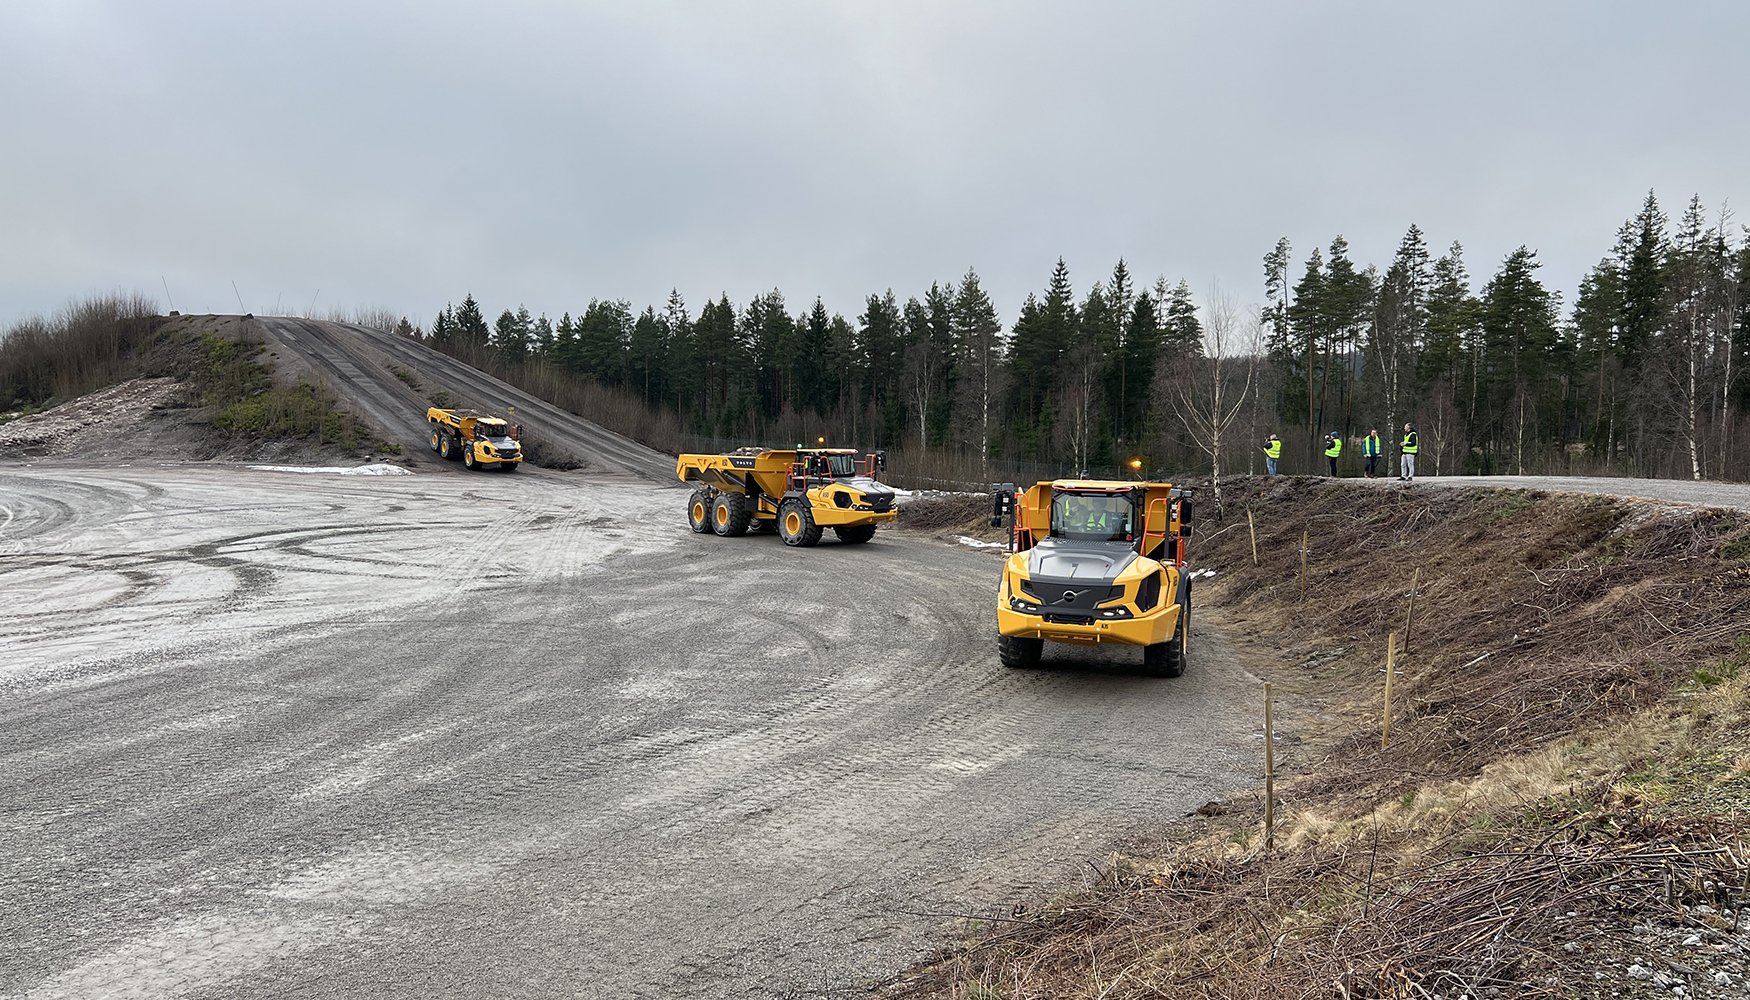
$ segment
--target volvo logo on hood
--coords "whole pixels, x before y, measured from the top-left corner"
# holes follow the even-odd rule
[[[1064,604],[1072,603],[1082,594],[1087,591],[1065,590],[1057,603]]]

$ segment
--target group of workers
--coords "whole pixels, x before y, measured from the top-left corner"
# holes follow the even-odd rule
[[[1415,462],[1419,449],[1419,438],[1413,424],[1406,422],[1400,448],[1400,481],[1413,481],[1415,473]],[[1377,466],[1383,451],[1383,443],[1378,430],[1374,428],[1362,442],[1366,478],[1378,478]],[[1333,431],[1324,436],[1325,454],[1329,462],[1331,477],[1338,477],[1338,463],[1343,447],[1343,440],[1340,433]],[[1276,476],[1283,446],[1279,437],[1272,433],[1263,445],[1269,476]]]

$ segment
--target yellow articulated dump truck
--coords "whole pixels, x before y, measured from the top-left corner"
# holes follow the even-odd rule
[[[750,531],[776,530],[786,545],[804,547],[817,544],[825,528],[831,528],[842,543],[865,543],[873,537],[878,524],[895,519],[895,492],[876,478],[885,465],[885,454],[879,451],[860,457],[854,449],[798,448],[790,451],[744,448],[728,455],[680,455],[676,473],[682,481],[696,486],[687,503],[689,525],[695,533],[713,532],[726,538]]]
[[[998,595],[998,651],[1003,665],[1017,668],[1037,665],[1046,640],[1071,644],[1116,644],[1142,647],[1145,673],[1177,678],[1185,667],[1191,597],[1190,578],[1185,569],[1191,518],[1191,492],[1168,483],[1061,480],[1040,483],[1019,493],[1012,484],[994,486],[993,526],[1011,525],[1011,544]]]
[[[460,459],[468,469],[497,469],[513,473],[524,459],[520,443],[520,425],[511,426],[502,418],[479,415],[473,412],[431,407],[428,411],[431,449],[447,460]]]

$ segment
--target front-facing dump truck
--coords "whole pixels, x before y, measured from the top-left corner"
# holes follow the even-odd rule
[[[1168,483],[1062,480],[1040,483],[1018,494],[1014,484],[994,486],[993,527],[1007,519],[1011,527],[1011,544],[998,595],[999,658],[1008,667],[1032,667],[1040,661],[1044,640],[1072,644],[1118,644],[1142,647],[1146,674],[1179,677],[1185,666],[1191,594],[1190,577],[1185,568],[1191,518],[1191,492]]]
[[[520,425],[513,427],[501,418],[479,415],[472,412],[431,407],[428,411],[431,449],[447,460],[461,459],[468,469],[498,469],[505,472],[514,472],[523,460],[520,438]]]
[[[724,537],[739,536],[750,530],[775,529],[788,546],[812,546],[818,542],[824,529],[831,527],[842,543],[867,543],[874,535],[878,524],[895,519],[895,492],[876,478],[885,465],[884,452],[872,452],[860,459],[856,450],[827,448],[780,450],[744,448],[727,455],[680,455],[676,473],[682,481],[696,486],[687,503],[688,524],[695,533],[713,532]]]

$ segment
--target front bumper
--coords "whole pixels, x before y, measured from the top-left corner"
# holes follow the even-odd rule
[[[1004,605],[998,607],[999,632],[1004,636],[1034,638],[1069,644],[1114,644],[1140,646],[1152,645],[1167,641],[1176,631],[1180,609],[1177,603],[1165,603],[1150,614],[1128,619],[1098,620],[1083,624],[1047,621],[1045,616],[1025,613],[1013,610]]]
[[[883,523],[895,520],[897,516],[897,509],[884,512],[874,512],[852,508],[842,508],[825,504],[814,504],[810,509],[816,524],[823,527],[843,527]]]

